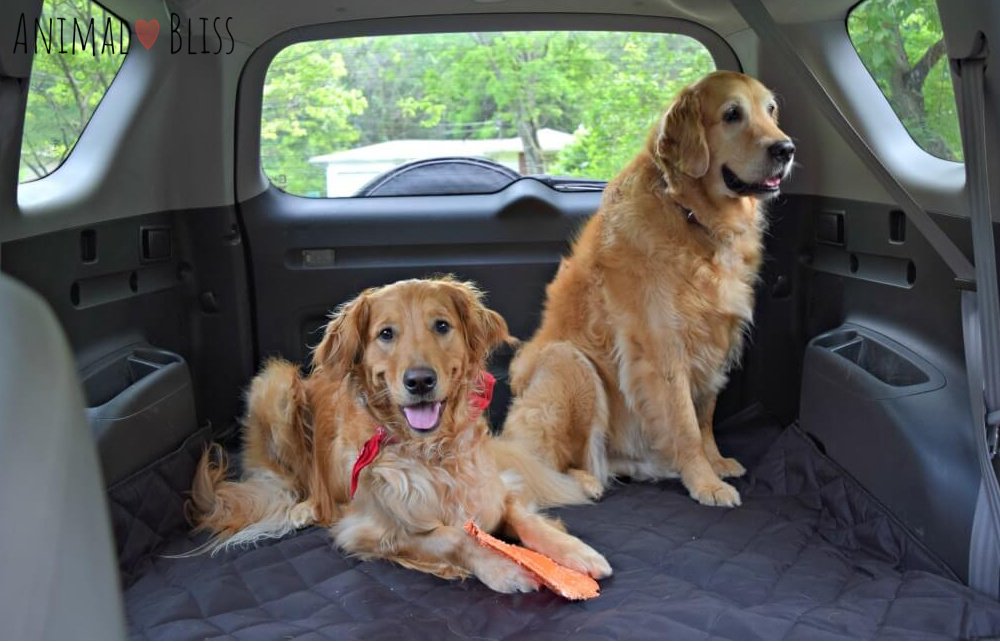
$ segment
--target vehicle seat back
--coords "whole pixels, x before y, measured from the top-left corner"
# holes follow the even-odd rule
[[[8,639],[122,639],[125,635],[123,608],[108,511],[94,440],[85,418],[82,391],[68,343],[52,311],[40,297],[14,280],[0,273],[0,637]]]

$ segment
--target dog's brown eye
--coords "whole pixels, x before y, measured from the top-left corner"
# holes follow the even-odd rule
[[[770,103],[767,107],[768,114],[772,116],[774,115],[776,110],[776,106],[774,103]]]
[[[450,331],[451,327],[447,321],[443,320],[437,320],[434,324],[434,329],[437,333],[442,335],[446,334]]]
[[[742,114],[740,108],[736,106],[728,107],[723,116],[723,120],[728,123],[733,123],[741,121]]]
[[[393,341],[394,335],[394,331],[391,327],[388,327],[381,329],[378,335],[379,339],[385,342]]]

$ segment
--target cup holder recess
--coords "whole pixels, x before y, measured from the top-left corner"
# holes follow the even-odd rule
[[[932,379],[933,368],[922,359],[897,343],[874,332],[858,328],[842,327],[817,337],[811,342],[811,346],[826,350],[865,372],[884,384],[893,387],[906,387],[930,383]]]
[[[183,356],[145,344],[134,344],[111,353],[82,371],[81,376],[85,395],[87,417],[98,446],[106,483],[113,484],[174,448],[198,428],[191,376]]]

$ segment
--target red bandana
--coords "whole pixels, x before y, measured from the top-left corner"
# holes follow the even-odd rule
[[[363,446],[352,468],[350,488],[350,496],[353,500],[357,488],[359,476],[362,470],[376,459],[383,444],[391,443],[395,440],[384,426],[378,426],[374,434]],[[490,405],[496,380],[494,376],[486,371],[482,371],[477,378],[473,390],[470,394],[469,400],[474,412],[472,419],[476,420]]]
[[[470,394],[470,404],[477,412],[472,419],[477,419],[490,405],[496,380],[492,374],[485,370],[480,372],[475,383],[473,391]]]
[[[357,488],[359,475],[362,469],[372,463],[379,454],[382,444],[392,439],[385,426],[378,426],[374,434],[363,446],[355,462],[352,470],[350,488],[350,496],[353,500]]]

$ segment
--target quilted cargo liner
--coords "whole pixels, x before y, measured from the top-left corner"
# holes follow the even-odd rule
[[[112,490],[113,511],[120,550],[130,632],[136,638],[173,639],[232,638],[485,639],[682,639],[975,638],[1000,636],[1000,604],[964,586],[794,426],[781,433],[762,454],[738,448],[752,472],[737,482],[745,504],[734,510],[700,507],[677,482],[618,484],[597,505],[557,510],[571,531],[604,553],[616,572],[602,583],[602,596],[584,603],[569,603],[548,592],[514,595],[495,594],[476,581],[448,582],[386,563],[355,561],[334,550],[325,531],[315,528],[249,550],[211,557],[167,558],[161,554],[189,551],[201,540],[188,537],[178,516],[167,517],[153,507],[177,508],[201,443],[196,436],[168,460]],[[744,434],[744,444],[762,444],[745,438],[778,433],[757,426]]]

